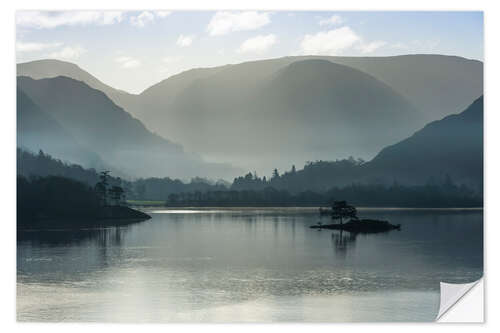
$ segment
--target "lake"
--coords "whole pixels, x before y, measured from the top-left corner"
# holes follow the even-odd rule
[[[158,209],[146,210],[152,216],[152,220],[118,228],[19,232],[17,244],[17,317],[18,321],[71,322],[275,322],[433,321],[439,310],[439,282],[466,283],[479,279],[483,273],[483,210],[359,209],[359,216],[386,220],[402,226],[400,231],[366,235],[327,230],[317,231],[308,227],[320,220],[317,210],[296,208],[236,209]],[[322,217],[323,224],[329,222],[329,217]]]

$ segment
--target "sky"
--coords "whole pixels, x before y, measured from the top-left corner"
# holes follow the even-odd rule
[[[437,54],[454,55],[483,61],[483,12],[363,12],[293,11],[59,11],[17,11],[16,16],[16,59],[18,63],[41,59],[58,59],[75,63],[108,85],[133,93],[139,93],[154,84],[171,76],[192,68],[217,66],[255,60],[297,55],[384,56],[407,54]]]

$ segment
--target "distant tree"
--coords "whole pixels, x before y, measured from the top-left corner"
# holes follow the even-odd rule
[[[279,173],[277,169],[276,168],[273,170],[272,179],[276,179],[279,178]]]
[[[332,218],[335,219],[340,219],[340,224],[342,224],[344,218],[348,218],[357,219],[357,211],[355,207],[350,205],[348,205],[346,201],[335,201],[332,206]]]
[[[296,173],[296,169],[295,165],[292,165],[291,173],[294,174]]]
[[[100,181],[95,185],[95,191],[97,194],[99,198],[101,205],[105,206],[108,202],[108,198],[107,197],[108,193],[109,177],[109,172],[111,171],[104,171],[100,172],[99,177]]]
[[[109,190],[109,194],[115,205],[121,205],[123,202],[125,198],[124,197],[124,191],[122,187],[120,186],[115,186],[117,185],[113,186]]]

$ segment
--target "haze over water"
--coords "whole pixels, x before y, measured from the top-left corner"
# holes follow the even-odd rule
[[[200,322],[252,321],[257,322],[282,321],[431,321],[436,317],[439,306],[439,282],[462,283],[475,281],[483,275],[483,210],[420,210],[360,209],[360,216],[387,220],[402,225],[402,231],[365,235],[313,230],[308,227],[320,221],[316,209],[273,209],[151,210],[152,220],[126,227],[75,231],[66,230],[22,232],[18,234],[17,257],[17,318],[21,321]]]

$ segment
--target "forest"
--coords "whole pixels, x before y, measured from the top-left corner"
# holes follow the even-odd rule
[[[99,181],[92,187],[78,180],[60,176],[32,176],[28,178],[21,175],[17,176],[17,207],[18,227],[21,229],[43,227],[62,227],[83,226],[90,227],[95,226],[120,225],[135,221],[149,219],[148,215],[126,206],[126,197],[122,186],[110,184],[109,171],[104,171],[99,174]]]
[[[272,187],[267,187],[261,190],[235,190],[181,193],[168,195],[167,206],[326,206],[337,200],[347,200],[356,206],[385,207],[480,207],[483,203],[482,198],[466,187],[454,185],[450,180],[443,184],[436,184],[430,183],[419,186],[404,186],[396,183],[390,186],[382,185],[353,184],[349,186],[332,188],[325,192],[304,191],[296,193],[292,193],[286,190],[278,190]]]
[[[292,165],[291,170],[281,173],[275,168],[270,178],[260,177],[255,173],[249,173],[244,176],[235,178],[232,184],[221,181],[215,182],[202,178],[194,178],[189,182],[184,182],[178,179],[162,178],[142,178],[131,181],[109,175],[107,181],[110,187],[120,187],[123,191],[123,195],[130,200],[152,200],[164,202],[170,206],[316,206],[327,205],[334,200],[346,200],[358,206],[403,207],[478,207],[483,205],[482,193],[472,189],[464,184],[458,184],[449,176],[430,178],[425,184],[417,185],[401,184],[397,182],[368,184],[352,182],[345,185],[335,186],[335,180],[355,173],[358,167],[365,162],[352,158],[342,160],[309,162],[299,171]],[[92,212],[93,194],[85,189],[94,187],[100,182],[100,175],[95,169],[87,169],[55,159],[41,151],[35,154],[18,148],[18,172],[21,177],[19,192],[23,193],[30,186],[40,185],[40,179],[29,182],[28,178],[35,176],[46,180],[51,179],[64,187],[69,186],[76,195],[62,198],[68,207],[79,202],[88,204]],[[34,202],[30,199],[17,202]],[[80,200],[70,201],[81,196]]]

